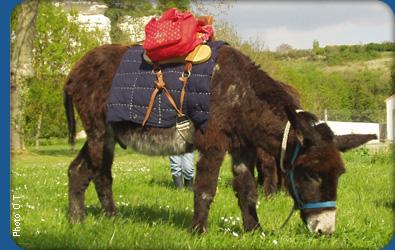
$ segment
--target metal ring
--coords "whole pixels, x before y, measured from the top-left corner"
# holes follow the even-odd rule
[[[157,69],[152,69],[151,73],[153,74],[157,74],[156,73],[161,71],[161,69],[159,68]]]
[[[182,72],[181,76],[184,78],[189,78],[191,75],[191,71],[185,71],[183,72]],[[186,74],[187,72],[187,76]]]

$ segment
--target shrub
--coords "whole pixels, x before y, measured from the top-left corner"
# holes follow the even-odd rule
[[[34,47],[33,52],[33,65],[35,73],[32,79],[30,79],[23,95],[24,103],[24,132],[29,143],[40,138],[59,137],[65,137],[67,132],[63,107],[63,86],[66,75],[74,63],[85,53],[92,48],[98,46],[101,42],[102,33],[98,31],[88,32],[76,22],[76,13],[72,13],[68,15],[61,9],[48,2],[42,2],[40,3],[35,25],[35,38],[33,42]]]

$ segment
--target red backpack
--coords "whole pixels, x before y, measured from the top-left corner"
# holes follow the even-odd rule
[[[146,51],[147,55],[152,61],[156,62],[176,57],[184,56],[193,50],[196,46],[209,40],[213,34],[213,30],[211,25],[207,25],[203,22],[198,20],[189,12],[179,13],[176,8],[172,8],[163,13],[163,14],[159,19],[153,18],[149,21],[145,28],[145,33],[146,35],[143,47]]]

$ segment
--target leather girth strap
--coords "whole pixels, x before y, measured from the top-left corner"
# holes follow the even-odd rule
[[[163,91],[170,103],[176,111],[178,117],[184,116],[183,111],[183,105],[185,97],[187,81],[190,76],[192,68],[192,64],[190,61],[186,61],[184,71],[179,79],[183,84],[180,96],[180,107],[178,108],[176,103],[174,99],[166,87],[166,83],[165,83],[163,78],[163,74],[159,66],[159,64],[155,63],[153,65],[153,71],[156,75],[157,80],[155,82],[155,88],[151,95],[148,107],[143,121],[142,126],[145,126],[149,118],[152,111],[157,94]]]

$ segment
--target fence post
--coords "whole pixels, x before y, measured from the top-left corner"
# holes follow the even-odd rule
[[[324,121],[326,122],[328,119],[328,114],[327,109],[324,109]]]

